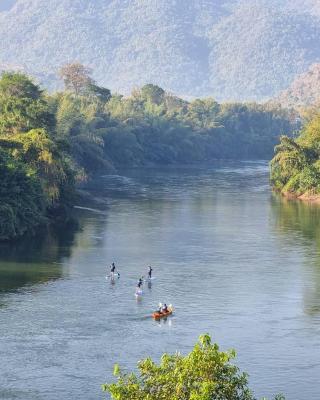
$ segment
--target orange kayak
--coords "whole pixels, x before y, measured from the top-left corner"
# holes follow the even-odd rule
[[[159,313],[160,312],[155,312],[152,314],[153,318],[157,320],[158,319],[160,319],[168,316],[172,314],[173,312],[173,310],[168,310],[167,312],[163,312]]]

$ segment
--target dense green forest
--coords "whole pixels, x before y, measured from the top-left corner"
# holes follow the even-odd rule
[[[152,84],[135,89],[129,97],[113,94],[107,89],[97,85],[90,75],[90,71],[80,64],[69,64],[59,71],[66,90],[49,95],[24,74],[7,72],[2,74],[0,81],[0,164],[1,174],[0,197],[0,240],[14,238],[35,230],[38,225],[46,222],[48,218],[60,218],[65,220],[74,201],[75,186],[101,171],[113,171],[120,166],[137,166],[180,163],[187,164],[226,158],[239,159],[270,158],[280,133],[292,132],[295,127],[295,117],[283,109],[268,105],[231,103],[221,104],[210,98],[187,101],[177,97]]]
[[[320,194],[320,114],[317,109],[310,112],[307,117],[307,121],[297,138],[285,136],[281,136],[280,144],[276,146],[275,151],[276,154],[271,162],[271,181],[274,188],[286,195],[310,199]]]

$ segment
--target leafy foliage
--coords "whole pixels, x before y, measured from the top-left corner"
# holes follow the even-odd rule
[[[68,157],[59,147],[59,143],[55,141],[55,116],[50,111],[50,107],[40,88],[23,74],[5,73],[0,80],[0,142],[2,174],[0,187],[3,192],[0,198],[1,216],[1,232],[0,239],[8,239],[17,237],[27,232],[32,232],[36,226],[45,221],[46,213],[52,208],[58,208],[62,203],[66,204],[66,193],[71,191],[74,184],[74,180],[69,163]]]
[[[149,358],[138,362],[139,375],[133,373],[127,374],[122,372],[117,364],[114,369],[114,373],[118,378],[117,383],[102,385],[103,390],[109,392],[114,400],[211,400],[215,399],[226,400],[254,400],[254,396],[248,387],[247,374],[241,372],[232,362],[236,353],[232,350],[226,352],[220,351],[219,346],[211,341],[210,335],[203,335],[190,353],[186,357],[178,353],[173,355],[163,354],[159,366]],[[283,400],[283,396],[277,396],[276,399]]]
[[[41,186],[35,176],[28,176],[23,164],[19,163],[7,154],[0,148],[0,174],[1,178],[0,191],[0,240],[11,239],[20,236],[28,231],[31,232],[40,224],[44,221],[44,214],[45,206]]]
[[[280,144],[276,146],[275,151],[276,154],[271,162],[271,181],[275,189],[282,192],[298,196],[303,195],[311,195],[320,193],[320,114],[318,111],[305,126],[297,139],[289,138],[284,135],[281,139]]]
[[[51,129],[54,123],[54,117],[50,113],[42,92],[39,87],[30,80],[26,75],[19,73],[3,73],[0,82],[0,132],[3,134],[8,134],[20,132],[25,132],[32,129],[42,127],[47,129]]]
[[[15,134],[9,137],[4,137],[3,142],[7,139],[9,143],[14,146],[10,152],[14,158],[26,166],[29,175],[36,175],[41,183],[43,189],[46,196],[47,202],[51,203],[58,199],[60,194],[60,185],[62,185],[66,179],[66,174],[64,170],[65,166],[56,146],[45,130],[41,129],[34,129],[26,133]]]

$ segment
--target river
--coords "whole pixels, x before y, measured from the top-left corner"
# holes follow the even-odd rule
[[[249,382],[257,396],[269,396],[281,392],[290,400],[307,400],[320,398],[320,207],[281,199],[270,192],[268,181],[268,167],[266,162],[231,162],[199,167],[134,169],[111,176],[102,176],[91,183],[89,189],[95,200],[86,202],[75,210],[79,224],[62,230],[43,234],[36,238],[0,247],[0,398],[24,400],[93,400],[106,398],[99,385],[112,379],[113,364],[117,362],[125,368],[133,369],[139,359],[150,355],[157,360],[163,352],[189,352],[200,334],[208,332],[223,349],[236,348],[238,365],[250,375]],[[155,278],[151,287],[145,287],[141,302],[136,300],[134,294],[137,278],[145,273],[149,264],[153,266]],[[155,322],[149,316],[160,301],[175,305],[175,314],[165,322]],[[122,277],[113,284],[105,279],[107,267],[113,260],[118,265]]]

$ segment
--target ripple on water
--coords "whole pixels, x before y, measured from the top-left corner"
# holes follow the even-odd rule
[[[0,287],[5,278],[10,284],[0,294],[0,320],[1,398],[24,400],[73,398],[88,400],[101,398],[100,384],[112,378],[112,365],[117,362],[128,368],[134,368],[136,361],[150,355],[157,360],[164,351],[189,351],[200,333],[209,332],[224,348],[236,347],[239,365],[249,372],[251,384],[259,397],[283,391],[289,400],[310,400],[318,397],[320,312],[320,273],[316,245],[318,226],[309,209],[293,206],[271,196],[268,186],[268,166],[265,162],[249,163],[242,162],[203,167],[170,168],[126,171],[123,175],[105,176],[90,185],[94,194],[109,206],[101,212],[80,210],[80,230],[66,240],[64,231],[59,238],[51,238],[21,265],[22,254],[6,252],[0,259]],[[155,279],[150,287],[144,286],[142,297],[138,302],[134,296],[137,279],[145,274],[150,263],[154,268]],[[154,321],[151,316],[159,302],[175,305],[175,314],[166,320]],[[121,278],[112,284],[105,276],[112,260],[118,262]],[[99,209],[89,204],[85,204],[88,209]],[[14,286],[19,277],[20,287]]]

